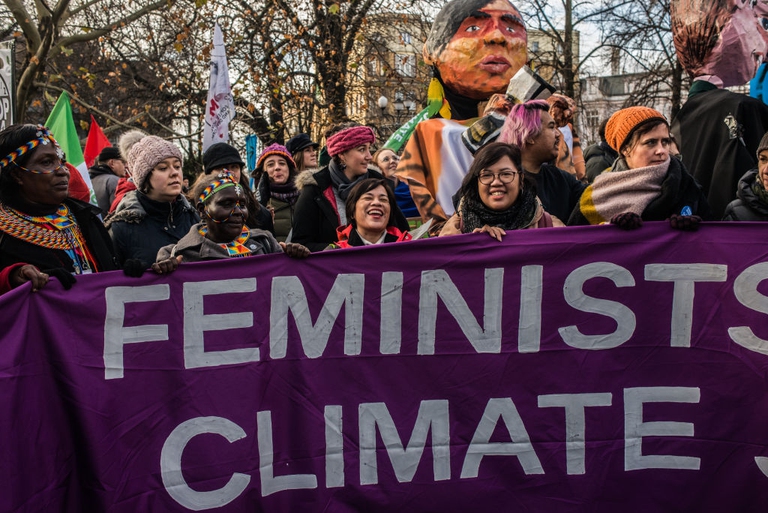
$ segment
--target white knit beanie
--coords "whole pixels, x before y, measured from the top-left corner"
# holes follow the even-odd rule
[[[156,136],[146,136],[140,140],[132,147],[128,156],[128,163],[135,185],[141,191],[149,174],[159,163],[168,158],[177,158],[184,163],[180,149],[172,143]]]

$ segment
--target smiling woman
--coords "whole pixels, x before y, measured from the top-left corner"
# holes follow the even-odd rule
[[[67,289],[75,282],[74,275],[118,269],[109,237],[97,216],[99,210],[90,205],[68,197],[70,173],[63,161],[63,152],[47,128],[40,125],[14,125],[0,132],[0,293],[28,282],[32,282],[32,289],[37,290],[46,284],[50,276],[56,276]]]
[[[349,216],[349,225],[337,228],[338,241],[330,245],[327,249],[333,249],[344,248],[410,240],[410,233],[401,231],[395,224],[392,214],[397,211],[397,205],[394,194],[385,179],[371,178],[363,180],[352,188],[346,202],[346,210]]]
[[[475,155],[475,159],[457,194],[459,201],[457,213],[448,220],[440,233],[441,236],[483,232],[500,241],[508,230],[562,226],[561,222],[551,216],[545,211],[535,193],[535,183],[531,180],[526,180],[521,161],[521,152],[518,146],[505,143],[491,143],[479,150]]]

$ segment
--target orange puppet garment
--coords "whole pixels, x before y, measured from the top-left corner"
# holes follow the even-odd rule
[[[473,160],[473,156],[462,142],[461,135],[477,118],[461,121],[438,118],[423,121],[417,125],[406,145],[396,172],[397,176],[406,182],[410,188],[411,194],[423,220],[434,219],[438,227],[454,213],[452,197],[458,190]]]

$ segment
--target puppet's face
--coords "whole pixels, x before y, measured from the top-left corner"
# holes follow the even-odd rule
[[[755,76],[756,70],[766,57],[768,52],[768,5],[765,0],[734,0],[735,8],[731,17],[726,23],[721,32],[718,42],[706,59],[703,68],[695,75],[706,74],[716,75],[723,80],[724,86],[743,85]]]
[[[466,18],[437,58],[426,57],[427,63],[436,65],[444,83],[451,91],[470,98],[485,100],[495,93],[504,93],[512,76],[525,64],[527,57],[527,35],[520,13],[506,0],[495,0]]]
[[[745,84],[751,79],[768,54],[768,0],[672,0],[672,23],[678,55],[685,69],[695,77],[706,75],[715,75],[721,79],[725,87]]]

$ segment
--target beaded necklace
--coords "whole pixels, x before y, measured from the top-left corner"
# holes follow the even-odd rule
[[[218,245],[227,250],[229,257],[243,257],[250,256],[251,250],[245,246],[245,242],[248,240],[250,233],[248,227],[244,225],[240,235],[234,240],[227,243],[217,243]],[[201,236],[205,237],[208,233],[208,227],[205,225],[201,225],[198,231]]]
[[[72,262],[75,274],[82,274],[97,271],[95,261],[86,244],[82,233],[74,217],[67,206],[62,204],[54,214],[42,216],[30,216],[22,213],[0,202],[0,230],[16,238],[31,244],[49,249],[63,250]]]

